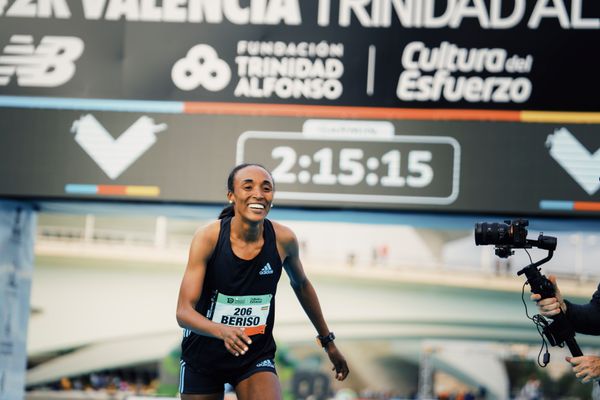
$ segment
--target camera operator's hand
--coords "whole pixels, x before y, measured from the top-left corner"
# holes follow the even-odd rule
[[[551,317],[555,316],[560,313],[561,309],[564,314],[567,310],[567,306],[556,283],[556,277],[553,275],[549,275],[548,278],[554,286],[555,296],[550,298],[542,299],[539,294],[531,294],[531,300],[535,301],[537,305],[540,314],[546,317]]]
[[[586,383],[591,381],[600,378],[600,357],[596,356],[581,356],[579,357],[566,357],[566,361],[572,365],[572,369],[575,374],[576,378],[583,383]]]

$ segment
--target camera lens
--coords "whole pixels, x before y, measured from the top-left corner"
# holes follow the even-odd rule
[[[501,223],[475,223],[475,241],[476,245],[487,245],[491,244],[493,245],[510,244],[510,234],[509,225]]]

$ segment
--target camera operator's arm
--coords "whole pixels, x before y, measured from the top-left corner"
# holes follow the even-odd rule
[[[536,301],[540,314],[547,317],[553,317],[559,313],[559,309],[563,311],[576,332],[584,334],[600,335],[600,284],[589,303],[581,305],[572,303],[568,300],[564,300],[556,284],[556,277],[551,274],[548,278],[553,283],[555,290],[555,297],[540,300],[540,296],[536,294],[531,294],[531,299]]]
[[[590,300],[587,304],[574,304],[567,300],[565,302],[567,306],[567,311],[566,315],[576,332],[593,335],[600,335],[600,284],[598,288],[595,292]]]

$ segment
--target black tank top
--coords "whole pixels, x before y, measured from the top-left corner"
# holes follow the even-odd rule
[[[245,260],[238,257],[233,253],[230,240],[231,216],[221,220],[220,231],[217,244],[208,262],[200,299],[194,309],[214,322],[243,327],[252,340],[247,353],[236,357],[227,351],[222,340],[197,334],[185,329],[182,344],[182,359],[189,365],[197,369],[224,370],[243,367],[261,358],[274,358],[276,347],[272,334],[274,321],[276,288],[281,274],[282,263],[277,249],[275,233],[271,222],[265,218],[263,233],[264,243],[258,255],[251,260]]]

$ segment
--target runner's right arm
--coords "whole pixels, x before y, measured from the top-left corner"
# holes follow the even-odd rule
[[[220,221],[216,221],[198,230],[195,234],[190,247],[188,262],[184,274],[180,288],[176,313],[177,322],[182,327],[201,335],[214,337],[223,340],[226,348],[230,353],[237,356],[245,354],[251,341],[241,328],[228,326],[223,324],[213,322],[195,310],[195,306],[200,299],[208,261],[215,248],[220,228]]]

